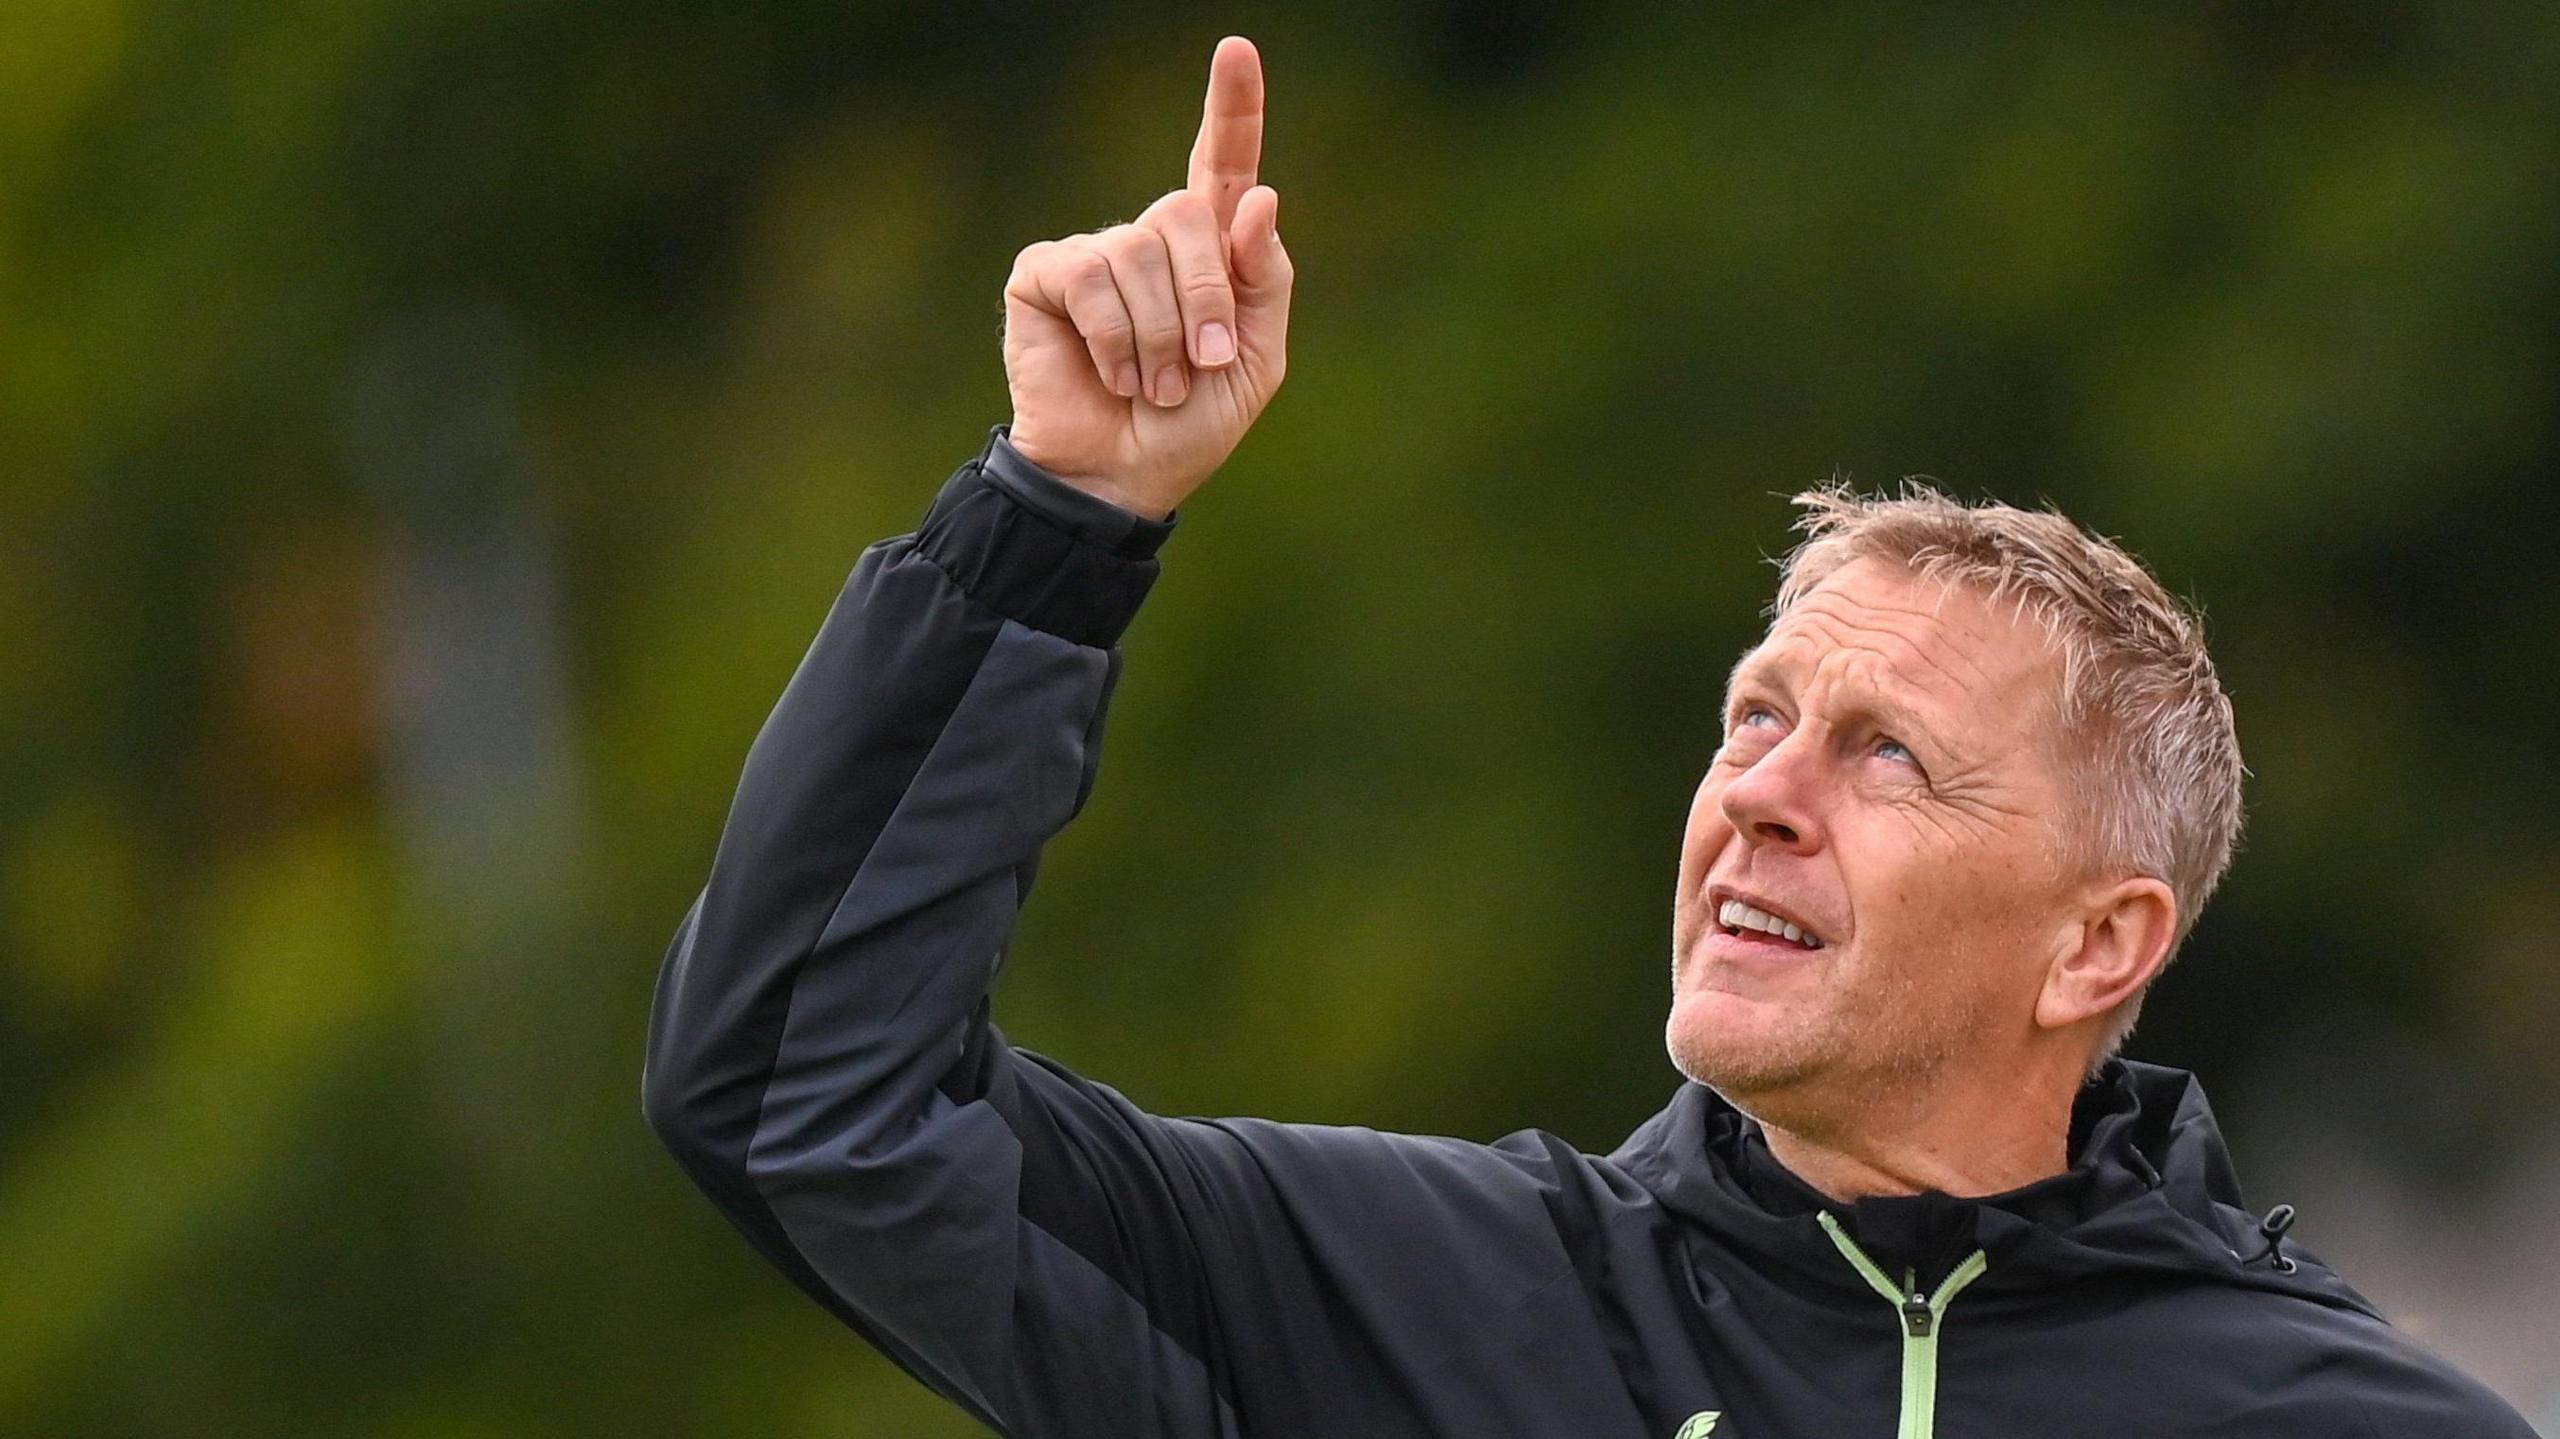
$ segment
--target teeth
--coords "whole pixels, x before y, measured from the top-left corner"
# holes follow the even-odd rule
[[[1781,936],[1790,941],[1812,948],[1821,948],[1820,942],[1795,925],[1738,900],[1728,900],[1720,907],[1719,920],[1728,927],[1738,929],[1747,928]]]

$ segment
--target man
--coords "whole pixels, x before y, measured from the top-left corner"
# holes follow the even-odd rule
[[[1605,1158],[1531,1130],[1492,1144],[1263,1121],[1163,1119],[1001,1036],[987,996],[1041,851],[1090,794],[1123,631],[1151,585],[1177,507],[1221,463],[1282,383],[1292,270],[1258,166],[1263,82],[1249,43],[1219,45],[1188,183],[1129,223],[1023,250],[1005,290],[1012,420],[947,482],[916,533],[870,547],[753,748],[707,884],[676,936],[659,985],[645,1085],[648,1116],[692,1175],[776,1267],[918,1378],[999,1431],[1020,1435],[1599,1436],[1664,1439],[1965,1435],[2523,1436],[2527,1426],[2488,1392],[2401,1336],[2339,1278],[2246,1211],[2204,1097],[2190,1076],[2109,1056],[2226,865],[2241,817],[2231,716],[2193,618],[2132,559],[2053,514],[1816,492],[1765,638],[1733,672],[1722,746],[1695,797],[1675,892],[1669,1053],[1691,1083]]]

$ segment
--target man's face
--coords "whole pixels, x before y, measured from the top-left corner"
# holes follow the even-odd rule
[[[2033,1036],[2035,999],[2067,920],[2053,842],[2063,798],[2041,740],[2058,664],[2037,628],[1968,588],[1946,588],[1881,561],[1857,559],[1804,595],[1737,668],[1723,719],[1723,740],[1688,815],[1675,904],[1670,1052],[1679,1069],[1767,1121],[1806,1131],[1836,1120],[1878,1084],[1933,1076],[1959,1056],[1997,1064]],[[1728,923],[1729,896],[1806,930],[1807,944]]]

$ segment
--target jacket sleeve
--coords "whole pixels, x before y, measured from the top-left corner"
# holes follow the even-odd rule
[[[751,750],[706,885],[678,928],[657,984],[644,1082],[647,1118],[693,1179],[771,1264],[913,1375],[1000,1433],[1191,1436],[1328,1432],[1362,1378],[1438,1364],[1452,1340],[1568,1270],[1544,1201],[1553,1162],[1547,1153],[1327,1127],[1163,1118],[1008,1041],[990,1022],[988,994],[1045,841],[1072,818],[1093,788],[1104,711],[1121,667],[1117,641],[1153,581],[1168,521],[1129,524],[1116,539],[988,471],[999,436],[945,484],[918,531],[867,549]]]

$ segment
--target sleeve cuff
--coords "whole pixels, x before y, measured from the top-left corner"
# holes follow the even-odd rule
[[[1137,558],[1155,554],[1180,518],[1178,509],[1154,521],[1060,479],[1024,456],[1011,444],[1008,424],[993,426],[982,461],[991,478],[1017,500],[1068,531]]]
[[[1174,515],[1155,522],[1068,485],[1012,451],[1001,425],[991,430],[986,447],[952,474],[930,507],[917,534],[916,548],[976,601],[1006,618],[1078,643],[1108,648],[1124,633],[1161,570],[1155,553],[1174,527]]]

